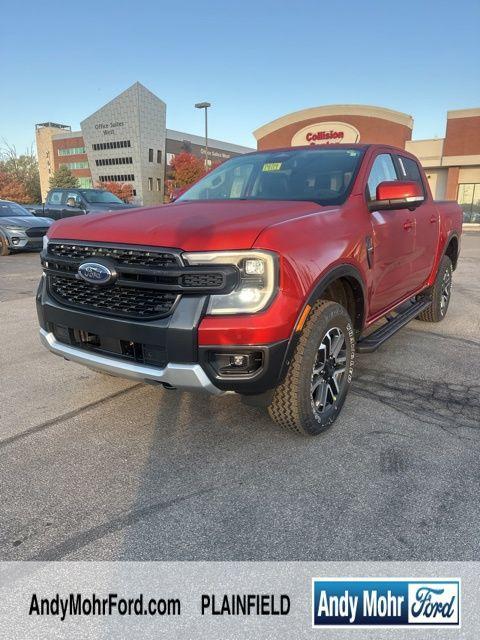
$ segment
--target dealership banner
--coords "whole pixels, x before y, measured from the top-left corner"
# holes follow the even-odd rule
[[[16,639],[97,638],[159,639],[296,638],[368,638],[475,639],[480,638],[480,563],[337,562],[6,562],[0,564],[0,638]]]

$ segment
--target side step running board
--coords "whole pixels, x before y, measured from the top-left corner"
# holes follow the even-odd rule
[[[358,341],[356,351],[362,353],[369,353],[374,351],[388,339],[425,309],[431,305],[432,301],[423,299],[415,302],[408,307],[403,311],[391,319],[387,319],[387,322],[374,332],[363,338]]]

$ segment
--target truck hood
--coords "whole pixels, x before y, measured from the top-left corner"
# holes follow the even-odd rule
[[[8,217],[0,217],[0,227],[7,227],[5,226],[14,227],[20,229],[26,229],[34,227],[48,227],[53,223],[52,219],[44,217],[30,216],[12,216]]]
[[[318,211],[321,207],[313,202],[291,201],[251,201],[223,201],[181,202],[165,205],[132,210],[107,213],[101,216],[90,215],[74,217],[56,222],[51,228],[48,234],[51,239],[77,240],[131,244],[138,244],[182,249],[186,251],[206,251],[251,248],[261,231],[271,225]]]

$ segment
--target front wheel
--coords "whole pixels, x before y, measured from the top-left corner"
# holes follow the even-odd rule
[[[317,435],[329,428],[338,416],[346,397],[352,378],[355,353],[355,337],[352,322],[345,308],[336,302],[320,300],[312,308],[296,347],[286,378],[275,390],[269,412],[273,420],[282,427],[301,434]]]
[[[9,255],[10,252],[8,243],[5,237],[1,235],[0,236],[0,256],[5,256]]]
[[[450,300],[452,281],[452,262],[448,256],[444,256],[440,263],[436,279],[431,291],[432,303],[426,310],[420,313],[417,319],[430,322],[440,322],[445,316],[447,312]]]

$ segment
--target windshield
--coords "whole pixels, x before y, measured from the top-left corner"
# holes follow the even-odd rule
[[[0,202],[0,217],[10,217],[31,216],[35,215],[16,203],[8,202]]]
[[[88,203],[109,203],[124,204],[123,201],[113,194],[107,191],[99,189],[94,189],[90,190],[80,190],[80,192],[85,199],[86,199]]]
[[[271,151],[237,157],[226,162],[206,176],[182,195],[177,201],[225,199],[312,201],[323,205],[330,204],[340,204],[345,200],[360,160],[363,150],[359,149],[312,148],[283,151]]]

